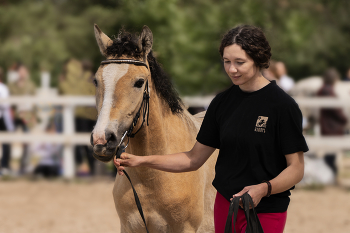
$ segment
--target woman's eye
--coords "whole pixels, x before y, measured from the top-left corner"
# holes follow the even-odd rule
[[[134,85],[134,87],[141,88],[142,87],[144,83],[144,79],[140,79],[137,81],[136,82]]]
[[[237,62],[237,64],[241,65],[245,63],[243,62]]]
[[[229,61],[224,61],[225,64],[229,64],[231,62]]]
[[[95,78],[93,81],[93,83],[97,88],[97,80]]]

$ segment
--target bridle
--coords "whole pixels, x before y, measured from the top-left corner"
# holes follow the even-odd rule
[[[127,132],[127,136],[130,138],[134,138],[136,134],[140,131],[143,125],[146,120],[146,113],[147,115],[147,126],[149,126],[149,121],[148,123],[149,115],[149,101],[150,97],[149,92],[148,81],[147,79],[145,86],[145,88],[143,94],[143,99],[140,107],[133,120],[132,124]],[[134,133],[132,133],[132,132],[138,121],[141,113],[141,110],[143,110],[142,113],[143,111],[142,119],[143,117],[142,123],[139,129]]]
[[[147,64],[145,62],[137,60],[129,59],[108,59],[103,61],[102,60],[101,65],[114,63],[121,64],[125,63],[128,64],[132,64],[141,66],[145,66],[148,70],[149,69]]]
[[[134,138],[136,134],[140,131],[143,125],[146,120],[146,113],[147,115],[147,127],[149,124],[148,120],[149,118],[149,98],[150,100],[149,90],[148,79],[145,85],[145,89],[144,89],[142,102],[140,107],[134,118],[130,127],[123,135],[117,148],[116,153],[116,158],[120,158],[121,153],[124,152],[129,143],[129,138]],[[109,59],[101,62],[101,65],[114,63],[119,64],[133,64],[139,66],[145,66],[149,70],[148,66],[145,62],[136,60],[128,59]],[[149,233],[144,216],[141,204],[138,196],[129,176],[125,170],[122,172],[125,174],[129,181],[133,190],[135,200],[138,210],[145,225],[147,233]],[[143,110],[142,119],[143,117],[142,123],[138,130],[134,133],[132,133],[139,119],[141,114],[141,110]],[[128,138],[128,144],[124,147],[122,144],[126,135]]]
[[[128,142],[130,138],[134,138],[136,134],[140,131],[143,125],[146,120],[146,113],[147,115],[147,126],[149,126],[149,121],[148,123],[149,115],[149,101],[150,97],[149,92],[149,86],[148,81],[147,79],[143,95],[143,97],[141,105],[133,120],[131,125],[129,129],[124,133],[118,146],[120,146],[126,135],[128,138]],[[148,65],[145,62],[137,60],[129,59],[109,59],[101,62],[101,66],[102,65],[114,63],[119,64],[131,64],[139,66],[144,66],[148,69],[149,69]],[[139,119],[141,114],[141,110],[143,110],[143,112],[142,119],[143,117],[142,123],[139,129],[134,133],[132,133]]]

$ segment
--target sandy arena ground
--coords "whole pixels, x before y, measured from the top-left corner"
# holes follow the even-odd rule
[[[16,180],[14,181],[0,181],[0,233],[93,233],[119,233],[119,220],[115,210],[112,195],[113,182],[108,180],[90,182],[82,181],[76,181],[68,183],[60,180],[51,182],[45,181],[35,181]],[[286,229],[284,233],[350,233],[350,192],[340,188],[328,187],[320,191],[314,191],[299,189],[293,191],[291,204],[289,209]]]

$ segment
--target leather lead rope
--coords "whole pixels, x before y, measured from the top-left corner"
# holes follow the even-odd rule
[[[129,181],[133,190],[135,200],[138,210],[145,225],[145,226],[147,233],[149,233],[146,223],[146,222],[143,211],[139,198],[135,189],[127,172],[124,169],[123,173],[125,174]],[[116,154],[116,158],[120,158],[121,154],[121,153],[125,152],[125,148],[124,145],[120,145],[122,146],[118,147]]]
[[[237,217],[240,199],[241,199],[243,203],[244,211],[247,223],[246,229],[246,233],[264,233],[260,222],[254,207],[254,205],[253,201],[251,197],[248,193],[245,193],[241,196],[233,198],[230,205],[229,210],[228,216],[226,222],[225,229],[224,233],[232,233],[232,214],[233,216],[233,223],[234,233],[236,233],[235,225]],[[252,207],[250,210],[250,206]]]

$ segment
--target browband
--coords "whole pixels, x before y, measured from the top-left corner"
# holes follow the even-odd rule
[[[101,62],[101,65],[106,64],[115,63],[120,64],[124,63],[138,65],[147,67],[148,70],[148,67],[146,63],[142,61],[135,60],[129,59],[107,59],[109,60],[105,60]]]

